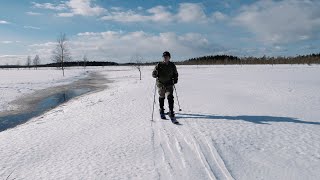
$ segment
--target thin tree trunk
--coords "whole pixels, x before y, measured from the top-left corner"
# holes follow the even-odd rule
[[[62,66],[63,76],[64,78],[64,49],[62,47]]]

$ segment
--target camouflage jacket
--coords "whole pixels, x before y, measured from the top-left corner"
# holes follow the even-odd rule
[[[152,73],[153,78],[157,78],[157,85],[158,87],[165,86],[169,86],[177,83],[178,79],[178,74],[177,69],[174,63],[169,61],[168,64],[167,64],[163,62],[159,62],[155,67]]]

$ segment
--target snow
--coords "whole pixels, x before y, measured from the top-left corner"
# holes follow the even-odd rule
[[[77,80],[83,78],[87,75],[86,71],[82,68],[75,68],[71,71],[67,71],[64,77],[62,75],[62,71],[55,68],[39,68],[38,70],[28,69],[12,69],[0,70],[0,75],[1,79],[0,84],[0,111],[6,111],[13,110],[17,108],[14,104],[10,103],[13,100],[28,94],[35,92],[36,90],[43,89],[53,86],[65,85]]]
[[[169,121],[161,120],[157,111],[159,105],[156,104],[155,122],[151,122],[151,117],[154,87],[154,80],[151,76],[152,67],[143,67],[141,82],[137,70],[130,67],[107,67],[89,71],[98,71],[111,81],[105,90],[78,97],[15,128],[0,132],[0,179],[5,179],[10,175],[9,179],[241,179],[320,179],[320,78],[319,74],[320,66],[284,65],[271,66],[267,65],[229,66],[178,66],[179,82],[176,86],[182,110],[178,112],[178,107],[176,102],[177,119],[181,122],[181,126],[174,125]],[[57,85],[33,75],[34,82],[47,82],[45,87]],[[14,77],[12,81],[1,82],[1,86],[13,88],[16,81]],[[67,70],[71,79],[79,73],[77,69]],[[18,89],[23,89],[27,87],[21,79]],[[16,71],[11,75],[18,77],[23,71]],[[7,92],[2,88],[0,93]],[[2,96],[7,103],[6,96]]]

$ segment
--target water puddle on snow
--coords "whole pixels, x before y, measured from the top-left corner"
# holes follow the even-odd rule
[[[4,131],[8,129],[24,123],[31,119],[31,118],[39,116],[45,112],[54,108],[74,98],[85,94],[91,92],[96,91],[102,89],[107,86],[101,85],[106,82],[106,79],[96,74],[90,74],[89,77],[82,79],[67,85],[56,87],[52,87],[44,90],[40,90],[26,97],[17,100],[11,103],[19,105],[19,107],[16,111],[7,113],[0,113],[0,132]]]
[[[2,117],[0,117],[0,132],[5,130],[9,128],[15,127],[15,126],[26,122],[33,117],[39,116],[48,110],[52,109],[65,102],[73,98],[84,94],[91,91],[89,90],[91,89],[71,89],[69,90],[57,93],[45,98],[38,103],[34,108],[34,109],[28,112],[24,112],[17,114],[13,114]]]

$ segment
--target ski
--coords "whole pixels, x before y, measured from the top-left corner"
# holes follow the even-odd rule
[[[174,115],[174,113],[172,117],[169,112],[167,113],[170,118],[171,122],[174,124],[178,125],[181,123],[179,123]]]
[[[177,121],[176,117],[171,117],[169,112],[161,113],[160,111],[160,118],[163,120],[168,120],[166,117],[166,115],[168,115],[172,123],[178,125],[182,125]]]
[[[172,118],[170,117],[172,123],[178,125],[180,124],[176,119],[175,117]]]

